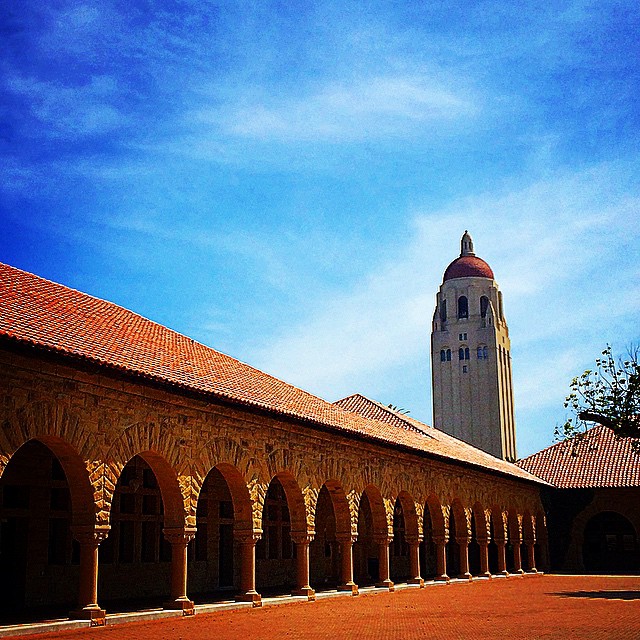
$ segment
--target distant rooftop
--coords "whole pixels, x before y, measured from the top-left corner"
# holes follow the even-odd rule
[[[519,461],[517,465],[558,488],[609,488],[640,487],[640,454],[635,452],[630,439],[618,439],[608,427],[596,426],[587,431],[584,437],[577,441],[568,440],[558,443]]]

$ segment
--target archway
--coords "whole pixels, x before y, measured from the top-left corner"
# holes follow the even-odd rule
[[[460,561],[460,546],[459,539],[467,538],[468,534],[467,523],[464,509],[458,500],[454,500],[450,508],[449,523],[449,541],[447,547],[447,572],[450,577],[457,577],[461,575],[462,569]]]
[[[134,456],[123,467],[114,490],[110,518],[111,530],[109,536],[99,547],[99,577],[100,591],[110,610],[126,610],[143,606],[161,606],[168,598],[170,590],[172,548],[162,531],[166,528],[184,528],[184,508],[176,472],[159,453],[148,451]]]
[[[69,444],[51,437],[44,442],[37,440],[30,440],[20,447],[11,458],[0,480],[0,573],[2,577],[0,596],[0,618],[3,623],[21,621],[32,615],[38,618],[48,615],[66,614],[75,605],[78,594],[79,566],[79,546],[72,536],[72,525],[84,526],[93,524],[94,503],[87,470],[80,458]]]
[[[434,579],[436,575],[437,566],[436,547],[434,541],[434,531],[433,520],[431,515],[431,511],[427,503],[424,508],[423,525],[423,539],[420,545],[420,563],[422,576],[426,580]]]
[[[369,485],[364,491],[360,500],[358,516],[358,537],[353,549],[355,582],[360,585],[370,585],[376,583],[380,578],[379,553],[379,541],[388,537],[388,531],[383,501],[379,491],[374,485]]]
[[[262,517],[262,536],[256,547],[256,587],[259,592],[281,592],[290,591],[296,584],[296,548],[292,536],[306,534],[306,522],[304,501],[299,486],[291,474],[282,472],[273,477],[266,493]]]
[[[499,563],[498,559],[499,553],[497,541],[504,541],[504,532],[501,518],[498,526],[495,525],[496,515],[496,509],[492,509],[489,521],[489,535],[490,537],[488,549],[488,561],[490,574],[495,575],[499,574]]]
[[[636,532],[630,521],[619,513],[611,511],[606,511],[593,516],[587,523],[584,530],[583,559],[586,571],[597,573],[605,572],[610,573],[640,573],[640,551]]]
[[[482,574],[481,561],[481,549],[479,543],[479,539],[486,539],[487,535],[487,531],[484,511],[480,505],[476,503],[473,508],[471,520],[471,539],[469,543],[468,553],[469,561],[469,571],[472,576],[478,576]]]
[[[399,581],[406,582],[410,577],[409,550],[407,539],[406,521],[402,502],[399,497],[395,502],[393,517],[393,540],[391,544],[390,563],[390,572],[394,581]]]
[[[315,521],[315,536],[310,545],[310,573],[313,584],[317,589],[336,588],[341,582],[341,569],[342,543],[348,538],[350,544],[351,537],[349,508],[346,496],[340,484],[334,480],[329,480],[322,487],[319,493],[316,506]]]
[[[196,595],[195,601],[209,601],[228,596],[228,591],[237,591],[240,585],[241,549],[236,538],[239,532],[251,530],[252,526],[250,497],[245,483],[239,471],[230,464],[222,463],[211,469],[206,477],[199,494],[196,515],[197,530],[194,543],[189,546],[189,592]]]

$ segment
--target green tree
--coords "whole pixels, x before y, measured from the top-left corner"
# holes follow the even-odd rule
[[[640,452],[640,348],[636,346],[629,348],[626,358],[621,357],[617,358],[613,355],[611,345],[607,346],[595,363],[595,369],[588,369],[581,375],[573,379],[570,387],[571,391],[565,400],[564,406],[571,411],[572,415],[562,427],[556,428],[556,437],[560,439],[581,437],[588,426],[594,423],[601,424],[611,429],[619,438],[634,438],[633,447]]]

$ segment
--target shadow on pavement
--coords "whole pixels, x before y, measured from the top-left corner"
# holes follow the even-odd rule
[[[640,600],[640,591],[634,591],[624,590],[622,591],[585,591],[563,592],[552,594],[560,597],[583,598],[610,599],[629,600]]]

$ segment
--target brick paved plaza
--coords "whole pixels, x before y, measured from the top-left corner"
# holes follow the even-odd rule
[[[321,598],[315,603],[299,602],[255,609],[243,609],[196,615],[190,618],[175,618],[108,626],[102,629],[86,629],[36,636],[40,638],[90,638],[152,640],[170,639],[279,640],[283,638],[328,639],[387,639],[402,640],[430,638],[516,639],[535,638],[640,639],[640,577],[619,577],[557,576],[545,575],[431,586],[421,590],[415,588],[398,590],[394,593],[368,592],[356,598],[346,597]]]

